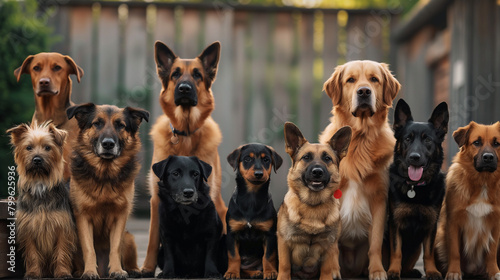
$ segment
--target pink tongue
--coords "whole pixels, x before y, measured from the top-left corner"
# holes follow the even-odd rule
[[[408,173],[409,177],[412,181],[418,181],[421,179],[423,171],[423,167],[415,167],[410,165],[408,169]]]

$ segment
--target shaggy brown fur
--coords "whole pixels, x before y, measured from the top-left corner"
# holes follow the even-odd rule
[[[64,177],[66,181],[70,179],[70,171],[69,166],[72,142],[75,138],[78,131],[76,120],[68,120],[66,113],[67,108],[74,105],[71,99],[72,82],[69,75],[75,74],[79,83],[85,72],[74,61],[71,57],[62,55],[58,53],[40,53],[35,55],[31,55],[26,58],[21,66],[13,72],[19,82],[21,74],[29,74],[31,77],[35,100],[35,110],[32,121],[40,123],[51,120],[58,128],[63,129],[69,132],[63,153],[65,162]]]
[[[100,278],[106,276],[109,261],[109,277],[123,279],[129,277],[140,276],[137,260],[136,246],[132,236],[125,231],[126,221],[132,209],[134,194],[134,180],[139,170],[137,155],[141,146],[138,130],[139,126],[143,119],[149,121],[149,112],[128,107],[123,109],[113,106],[105,105],[99,106],[90,103],[71,107],[67,111],[69,119],[75,117],[80,129],[74,149],[71,165],[72,173],[70,185],[70,196],[76,220],[76,224],[82,249],[85,266],[83,278],[98,278],[98,266]]]
[[[392,131],[388,124],[387,116],[393,100],[400,89],[400,85],[390,72],[387,64],[364,60],[366,61],[352,61],[337,67],[330,79],[325,82],[324,89],[333,102],[331,122],[320,136],[320,143],[327,143],[331,137],[340,127],[348,125],[352,128],[352,140],[346,158],[340,163],[340,173],[342,177],[340,187],[344,194],[341,200],[342,234],[339,244],[342,273],[343,277],[358,277],[365,274],[368,267],[369,278],[385,280],[387,275],[382,264],[382,243],[383,239],[389,181],[388,168],[392,161],[395,141]]]
[[[211,86],[216,76],[220,52],[220,43],[216,42],[207,47],[199,56],[193,59],[182,59],[176,56],[166,45],[158,41],[155,45],[155,57],[158,75],[162,83],[162,88],[159,99],[164,113],[156,121],[150,132],[154,145],[152,164],[167,158],[171,155],[184,156],[195,156],[212,166],[213,170],[208,180],[211,198],[224,225],[224,232],[226,232],[225,217],[227,209],[220,193],[221,181],[221,171],[218,147],[222,140],[222,136],[219,126],[210,116],[215,106]],[[150,183],[151,201],[149,241],[146,258],[142,268],[143,277],[154,276],[159,246],[159,225],[158,208],[159,204],[158,189],[158,178],[150,175]],[[183,90],[185,86],[189,90]],[[186,97],[182,98],[183,93]]]
[[[47,122],[37,126],[36,120],[31,126],[24,124],[7,130],[11,137],[11,142],[14,147],[14,156],[19,176],[19,196],[17,202],[17,237],[25,262],[26,271],[25,278],[53,277],[58,278],[71,278],[73,255],[76,251],[77,237],[75,226],[71,213],[68,190],[63,182],[63,147],[67,133],[56,128],[54,124]]]
[[[446,279],[462,279],[462,272],[465,277],[487,277],[491,279],[500,279],[500,272],[497,261],[498,242],[500,237],[500,229],[499,225],[500,215],[500,170],[497,166],[500,155],[500,122],[490,125],[483,125],[473,122],[454,131],[453,136],[460,149],[455,157],[446,177],[446,191],[445,200],[442,208],[436,240],[436,259],[441,264],[439,268],[446,274]],[[489,168],[484,168],[485,164],[483,158],[490,156]]]
[[[340,279],[338,241],[341,228],[339,211],[340,205],[339,200],[334,198],[334,192],[339,189],[340,176],[339,171],[339,164],[346,154],[351,138],[351,129],[347,127],[342,128],[325,144],[310,144],[303,136],[299,129],[293,123],[285,123],[285,136],[286,150],[292,160],[292,165],[288,174],[288,185],[289,189],[278,212],[278,253],[279,261],[278,280],[286,280],[292,277],[309,278],[316,278],[319,274],[319,279],[323,280]]]

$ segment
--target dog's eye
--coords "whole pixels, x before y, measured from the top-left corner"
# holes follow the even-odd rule
[[[411,142],[411,136],[410,138],[409,136],[405,138],[405,142]]]
[[[493,144],[495,147],[499,147],[500,145],[500,143],[496,140],[495,139]]]
[[[31,151],[32,149],[32,147],[31,146],[28,146],[27,145],[26,150]]]
[[[200,173],[196,171],[195,172],[194,171],[192,175],[195,179],[196,178],[200,175]]]
[[[177,71],[173,72],[171,77],[174,79],[176,79],[180,77],[181,75],[180,71]]]
[[[428,144],[432,142],[432,139],[429,137],[425,137],[424,142]]]
[[[326,155],[323,159],[326,163],[327,161],[327,163],[332,161],[332,158],[330,156]]]
[[[117,129],[123,129],[127,126],[123,123],[121,122],[116,122],[115,126],[116,126]]]
[[[177,177],[180,175],[178,171],[173,171],[171,174],[172,176]]]
[[[45,151],[50,151],[51,149],[51,147],[49,146],[45,146],[44,150],[45,148]]]
[[[92,125],[97,128],[101,128],[102,126],[102,122],[100,121],[95,121],[97,122],[93,122]]]
[[[354,83],[355,82],[354,77],[353,79],[352,77],[348,79],[347,82],[348,83]]]
[[[58,65],[57,65],[53,67],[53,71],[58,71],[62,69],[62,67]]]
[[[308,154],[307,154],[301,157],[303,158],[300,159],[307,161],[311,159],[311,156]]]
[[[374,77],[372,77],[371,80],[373,82],[378,82],[379,81],[378,78]]]
[[[474,141],[472,144],[475,146],[480,146],[481,144],[482,143],[478,140]]]
[[[252,161],[252,158],[248,156],[244,158],[244,162],[247,162],[248,163]]]
[[[270,162],[270,158],[266,156],[267,157],[265,157],[261,160],[265,163],[266,163]]]
[[[201,79],[202,77],[201,73],[196,69],[195,68],[195,72],[194,70],[192,77],[193,75],[193,78],[197,79]]]
[[[41,69],[38,65],[36,66],[34,66],[33,69],[35,71],[40,71]]]

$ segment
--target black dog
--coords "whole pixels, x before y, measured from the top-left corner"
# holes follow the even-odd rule
[[[245,277],[271,279],[277,278],[277,215],[269,191],[270,177],[273,167],[275,172],[281,165],[283,160],[271,147],[260,144],[248,144],[235,149],[227,158],[228,162],[236,171],[236,189],[230,200],[226,217],[228,234],[226,240],[228,251],[228,269],[223,278],[230,279]]]
[[[198,278],[202,277],[209,278],[218,278],[225,269],[224,264],[224,242],[222,238],[223,227],[209,194],[209,187],[206,182],[212,170],[211,166],[195,157],[169,156],[168,158],[153,165],[152,170],[159,178],[159,191],[160,203],[159,207],[160,221],[160,236],[161,248],[158,258],[158,266],[163,270],[157,278]]]
[[[388,279],[400,279],[401,275],[405,277],[420,278],[422,274],[417,270],[413,269],[420,255],[422,243],[424,250],[424,266],[427,279],[441,279],[441,275],[436,268],[434,258],[434,244],[437,228],[437,222],[445,192],[444,174],[440,172],[443,161],[443,150],[442,146],[447,130],[449,116],[447,104],[443,102],[435,108],[428,122],[414,122],[408,105],[402,98],[396,106],[395,113],[394,128],[396,140],[393,163],[390,168],[389,213],[389,227],[391,254],[390,266],[388,272]]]

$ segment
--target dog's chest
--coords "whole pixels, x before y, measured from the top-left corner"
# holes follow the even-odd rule
[[[341,200],[340,214],[342,223],[342,234],[341,239],[356,240],[368,238],[368,230],[371,224],[372,220],[371,212],[370,211],[368,197],[366,197],[361,189],[362,187],[357,183],[351,180],[350,180]]]

